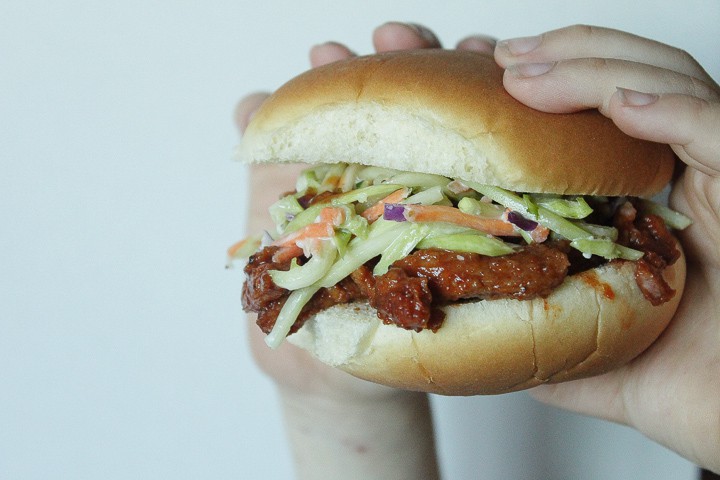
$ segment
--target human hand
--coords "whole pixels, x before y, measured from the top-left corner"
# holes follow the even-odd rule
[[[316,360],[306,352],[286,342],[276,350],[270,350],[263,341],[264,335],[254,323],[254,315],[249,324],[249,337],[254,357],[259,366],[276,381],[281,388],[308,394],[336,397],[340,400],[389,395],[394,395],[398,391],[356,379],[345,373],[327,366]],[[251,233],[270,228],[268,208],[282,193],[294,189],[295,180],[302,166],[290,165],[251,166],[249,183],[253,200],[249,214],[248,229]],[[373,34],[373,42],[377,52],[399,49],[422,48],[438,48],[440,44],[434,34],[419,26],[394,23],[389,23],[378,28]],[[310,63],[313,68],[356,55],[350,49],[340,43],[328,42],[310,49]],[[235,116],[236,125],[242,134],[252,116],[269,94],[265,93],[256,93],[243,98],[236,107]]]
[[[562,384],[542,386],[531,392],[540,400],[563,408],[629,425],[704,467],[720,472],[720,88],[690,55],[678,49],[619,31],[595,27],[575,26],[546,33],[542,35],[500,42],[495,52],[496,61],[505,68],[504,85],[509,94],[531,107],[548,112],[569,112],[596,107],[631,136],[670,145],[686,167],[681,176],[674,182],[669,205],[693,218],[693,225],[680,234],[687,254],[688,265],[686,291],[671,325],[651,348],[625,367],[602,376]]]
[[[249,330],[252,350],[257,363],[267,373],[283,388],[310,393],[329,395],[348,395],[355,399],[359,395],[381,395],[395,391],[358,380],[342,372],[324,365],[305,352],[286,342],[276,351],[270,350],[263,341],[264,335],[251,319]],[[253,202],[249,215],[248,230],[253,233],[269,228],[268,207],[284,192],[291,190],[301,166],[275,165],[251,166],[250,173],[250,185]],[[423,48],[440,48],[440,43],[434,33],[419,25],[391,22],[380,26],[373,33],[373,44],[376,52]],[[339,43],[329,42],[313,47],[310,51],[310,63],[313,68],[356,55],[347,47]],[[255,112],[269,94],[265,93],[256,93],[246,97],[239,102],[235,112],[235,118],[239,131],[243,132]],[[467,38],[458,43],[457,48],[492,54],[496,43],[491,37],[476,35]]]
[[[263,341],[264,335],[250,317],[248,334],[255,361],[279,386],[290,443],[296,458],[297,473],[300,478],[337,478],[434,478],[438,476],[431,420],[427,394],[401,391],[363,381],[321,363],[302,350],[286,342],[276,350],[270,350]],[[300,167],[284,165],[251,166],[249,183],[252,201],[248,222],[249,232],[258,232],[270,227],[268,208],[282,193],[293,189]],[[380,27],[372,34],[376,51],[416,48],[438,48],[440,44],[432,33],[419,26],[391,23]],[[315,67],[355,55],[346,46],[336,43],[325,43],[310,50],[311,66]],[[240,100],[235,113],[236,124],[242,134],[253,114],[267,97],[267,93],[257,93]],[[469,43],[491,55],[494,46],[479,39]]]
[[[499,64],[509,69],[505,76],[506,89],[522,102],[540,110],[563,112],[596,107],[632,136],[671,144],[688,168],[672,189],[671,206],[691,216],[696,223],[681,235],[688,255],[688,279],[685,295],[673,323],[651,349],[627,366],[600,377],[534,389],[534,396],[554,405],[629,425],[703,466],[720,471],[720,355],[717,348],[720,331],[717,315],[720,284],[720,220],[719,196],[720,150],[716,133],[719,129],[718,86],[687,54],[667,46],[616,31],[585,27],[574,27],[544,34],[536,48],[523,51],[533,40],[502,42],[494,53]],[[337,373],[319,364],[296,363],[292,355],[272,353],[272,358],[258,358],[259,363],[281,383],[298,378],[298,364],[304,378],[318,379],[324,391],[343,391],[348,385],[335,383]],[[441,45],[430,31],[392,22],[375,30],[373,38],[377,51],[411,48],[436,48]],[[354,55],[346,46],[330,42],[311,49],[311,63],[316,66]],[[492,53],[495,44],[491,37],[475,36],[461,41],[456,48]],[[238,121],[241,131],[264,97],[256,95],[247,98],[238,106]],[[252,172],[277,181],[285,175],[291,187],[294,173],[285,168],[265,167]],[[266,209],[262,205],[250,222],[256,226]],[[269,189],[257,187],[265,182],[252,181],[254,187],[266,194]],[[295,353],[308,360],[303,352]]]

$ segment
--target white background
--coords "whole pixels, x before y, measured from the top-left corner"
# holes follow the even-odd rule
[[[292,465],[284,442],[273,385],[254,368],[246,348],[240,301],[241,273],[224,269],[224,249],[244,234],[245,169],[230,159],[238,138],[231,121],[234,104],[245,92],[273,88],[306,68],[309,46],[331,39],[344,41],[361,54],[371,51],[370,29],[387,20],[409,20],[431,25],[448,46],[468,33],[485,32],[501,37],[536,34],[550,28],[581,22],[618,27],[682,47],[697,57],[717,80],[720,76],[720,4],[717,0],[536,2],[338,1],[80,1],[4,0],[0,5],[0,431],[0,479],[259,479],[292,478]],[[499,397],[434,399],[443,469],[448,479],[503,478],[694,478],[693,466],[627,428],[546,409],[522,393]]]

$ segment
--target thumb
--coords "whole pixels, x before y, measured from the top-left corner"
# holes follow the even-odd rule
[[[607,113],[624,133],[638,138],[671,145],[675,152],[681,160],[690,166],[714,177],[720,176],[720,103],[684,94],[651,94],[622,88],[618,88],[610,100]]]

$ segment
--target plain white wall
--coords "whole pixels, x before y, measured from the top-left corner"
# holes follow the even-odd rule
[[[275,87],[306,68],[308,47],[330,39],[343,41],[362,54],[370,51],[370,29],[387,20],[409,20],[431,25],[449,46],[468,33],[485,32],[501,37],[532,34],[579,21],[622,28],[679,46],[694,54],[716,79],[720,77],[720,4],[717,0],[655,1],[495,2],[377,1],[349,2],[327,1],[82,1],[4,0],[0,6],[0,410],[0,479],[292,478],[292,470],[272,385],[254,367],[247,351],[240,304],[241,272],[224,269],[224,248],[243,235],[245,171],[230,159],[238,138],[231,121],[234,104],[246,92]],[[434,399],[443,469],[448,479],[503,478],[694,478],[693,465],[625,428],[544,408],[522,393],[498,397]]]

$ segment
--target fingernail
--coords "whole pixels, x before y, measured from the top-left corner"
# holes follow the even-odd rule
[[[644,106],[649,105],[657,101],[659,97],[657,94],[646,93],[620,87],[616,87],[619,98],[622,104],[629,106]]]
[[[507,71],[516,77],[524,78],[529,77],[534,77],[542,75],[550,71],[555,65],[555,63],[519,63],[508,67]]]
[[[522,37],[500,41],[499,45],[505,48],[513,55],[523,55],[530,52],[539,46],[542,40],[542,35],[536,36]]]
[[[429,43],[434,44],[439,43],[438,39],[434,33],[428,28],[422,25],[413,23],[407,23],[403,24],[411,28],[416,31],[416,33]]]

